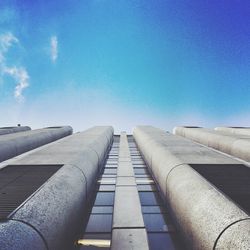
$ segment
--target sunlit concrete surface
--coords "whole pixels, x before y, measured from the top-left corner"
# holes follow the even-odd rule
[[[229,133],[225,131],[208,129],[204,128],[181,127],[177,127],[174,129],[174,133],[190,139],[194,141],[223,152],[228,154],[242,159],[246,161],[250,161],[250,135],[246,135],[235,133]]]
[[[30,130],[17,133],[6,134],[0,136],[0,162],[11,158],[38,147],[54,141],[69,135],[72,134],[72,128],[69,126],[62,126],[60,127],[52,127],[34,130]]]
[[[95,182],[100,169],[103,165],[108,150],[112,142],[113,131],[113,127],[94,127],[84,132],[75,134],[43,147],[12,161],[8,161],[8,165],[14,165],[20,167],[27,165],[36,166],[42,166],[59,165],[62,167],[49,179],[30,197],[19,206],[5,220],[0,223],[0,243],[1,249],[7,250],[12,249],[49,249],[53,250],[70,249],[74,246],[74,240],[82,221],[87,203],[87,199]],[[32,179],[27,179],[28,182],[32,183]]]
[[[170,207],[172,215],[176,224],[181,231],[190,249],[250,249],[250,218],[248,213],[241,209],[237,202],[230,198],[221,191],[224,187],[230,185],[224,177],[223,172],[230,165],[237,174],[237,167],[242,163],[232,158],[179,136],[173,135],[162,130],[149,126],[139,126],[134,129],[134,137],[144,158],[151,169]],[[220,190],[205,178],[212,175],[221,186]],[[243,193],[247,196],[248,188],[240,192],[237,188],[241,183],[236,174],[235,192]],[[222,170],[219,175],[213,173],[214,169]],[[234,179],[234,176],[230,176],[229,181]],[[243,166],[245,170],[249,170],[247,166]],[[247,186],[250,180],[245,182]],[[202,170],[205,174],[201,175]]]

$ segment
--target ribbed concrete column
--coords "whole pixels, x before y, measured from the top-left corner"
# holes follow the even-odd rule
[[[8,163],[17,167],[28,166],[34,167],[34,169],[39,166],[62,165],[60,169],[37,190],[8,216],[5,221],[0,222],[0,248],[4,250],[15,250],[24,249],[28,250],[41,249],[59,250],[64,249],[72,249],[76,235],[83,220],[84,213],[87,203],[87,199],[96,182],[97,177],[104,161],[109,148],[112,142],[113,134],[113,127],[94,127],[84,132],[75,134],[43,147],[43,148],[30,153],[19,159],[8,161]]]
[[[17,126],[15,127],[1,127],[0,130],[0,135],[10,134],[20,132],[31,130],[31,128],[27,126]]]
[[[175,222],[185,238],[187,243],[191,249],[250,249],[250,217],[231,200],[216,188],[208,181],[192,168],[192,164],[216,164],[224,166],[227,164],[239,164],[239,162],[207,148],[180,137],[171,135],[166,133],[162,130],[147,126],[139,126],[134,131],[134,137],[144,158],[151,169],[170,207]]]
[[[132,249],[137,250],[145,250],[149,249],[148,244],[147,235],[142,215],[140,202],[136,184],[132,165],[130,155],[128,144],[127,137],[125,133],[121,133],[120,141],[119,156],[116,187],[115,194],[114,212],[113,217],[112,239],[112,243],[111,250],[130,250]]]
[[[250,128],[248,127],[216,127],[215,130],[218,131],[219,131],[231,134],[245,135],[250,136]]]
[[[63,126],[61,127],[55,127],[40,129],[21,132],[18,133],[8,134],[0,136],[0,162],[11,158],[38,147],[54,141],[64,137],[72,134],[72,128],[69,126]]]
[[[174,133],[190,139],[200,143],[218,150],[231,155],[242,159],[250,162],[250,135],[234,134],[229,134],[225,132],[214,130],[202,128],[179,127],[174,128]]]

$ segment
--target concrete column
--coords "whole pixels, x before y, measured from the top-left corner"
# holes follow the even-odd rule
[[[195,143],[181,137],[172,135],[161,130],[148,126],[140,126],[135,128],[134,132],[134,136],[139,148],[159,185],[169,205],[175,223],[183,235],[190,249],[250,249],[250,216],[245,212],[234,202],[213,185],[193,168],[191,164],[205,164],[215,164],[219,167],[228,164],[239,164],[239,162],[233,159]]]
[[[72,134],[72,128],[69,126],[64,126],[62,127],[54,127],[34,130],[26,131],[18,133],[8,134],[0,136],[0,162],[11,158],[33,149],[54,141],[69,135]]]
[[[121,133],[120,140],[119,156],[116,187],[115,194],[114,212],[113,216],[112,239],[112,243],[111,250],[128,250],[132,249],[137,250],[145,250],[149,249],[146,231],[142,215],[140,202],[136,184],[132,165],[130,155],[126,133]]]
[[[62,165],[62,167],[36,191],[27,199],[4,221],[0,223],[0,245],[2,250],[33,249],[48,249],[53,250],[72,249],[75,238],[83,220],[84,213],[87,203],[87,199],[96,182],[101,167],[112,141],[113,131],[113,127],[95,127],[84,132],[75,134],[53,143],[45,146],[39,150],[31,152],[24,156],[8,162],[9,164],[22,167],[22,165],[30,165],[35,168],[39,165]]]
[[[14,133],[26,131],[31,130],[31,128],[27,126],[18,126],[14,127],[1,127],[0,130],[0,135],[2,135]]]
[[[228,154],[242,159],[250,162],[250,135],[235,134],[228,134],[227,132],[202,128],[179,127],[174,128],[174,133],[190,139],[192,140]]]
[[[216,127],[215,130],[218,131],[224,132],[230,134],[245,135],[250,136],[250,128],[248,127]]]

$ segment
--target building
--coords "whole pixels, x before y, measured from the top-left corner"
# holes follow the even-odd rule
[[[71,127],[56,127],[44,129],[48,131],[53,130],[53,140],[31,131],[20,132],[15,144],[22,148],[19,143],[23,142],[25,150],[8,158],[0,164],[0,181],[1,185],[0,202],[0,249],[82,249],[110,249],[114,250],[141,249],[163,250],[170,249],[250,249],[250,177],[249,164],[245,158],[240,159],[232,156],[220,147],[216,148],[196,139],[195,134],[202,128],[175,128],[175,135],[150,126],[139,126],[135,128],[132,135],[128,135],[124,132],[115,135],[112,127],[104,126],[97,126],[80,133],[72,133]],[[0,135],[0,156],[8,152],[8,148],[1,152],[1,138],[5,136],[7,145],[12,139],[6,135]],[[218,128],[216,133],[227,134],[227,138],[235,138],[236,132],[220,132]],[[186,138],[189,130],[193,130],[191,140]],[[26,148],[30,139],[36,146]],[[210,143],[213,137],[208,135]],[[28,136],[20,137],[21,133]],[[219,137],[222,142],[224,137]]]

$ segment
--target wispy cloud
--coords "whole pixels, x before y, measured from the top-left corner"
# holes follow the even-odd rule
[[[4,72],[5,73],[9,75],[15,79],[17,83],[15,88],[14,95],[17,100],[22,101],[24,100],[24,98],[22,94],[23,90],[29,86],[29,76],[25,68],[21,67],[17,67],[16,66],[12,67],[5,67]]]
[[[5,63],[5,55],[8,51],[11,46],[15,43],[18,43],[18,39],[11,33],[10,32],[0,35],[0,62],[1,64]]]
[[[16,82],[16,84],[14,92],[14,97],[19,101],[25,100],[22,94],[23,90],[29,86],[29,76],[27,70],[23,67],[14,65],[10,66],[6,64],[6,55],[10,47],[19,42],[17,38],[10,32],[0,35],[0,73],[2,76],[7,75],[11,76]]]
[[[56,62],[58,55],[58,41],[57,36],[52,36],[50,39],[50,55],[52,62]]]

